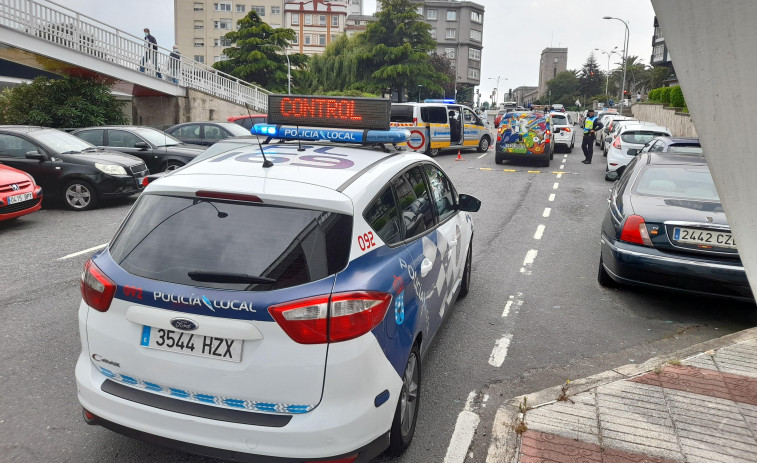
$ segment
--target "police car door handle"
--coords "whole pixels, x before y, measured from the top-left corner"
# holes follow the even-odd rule
[[[421,268],[420,273],[422,277],[425,277],[431,270],[433,266],[433,262],[426,258],[425,257],[421,264]]]

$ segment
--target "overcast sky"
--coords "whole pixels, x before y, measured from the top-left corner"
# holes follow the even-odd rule
[[[485,8],[481,80],[480,93],[487,97],[496,85],[494,78],[500,77],[500,94],[522,85],[537,85],[540,54],[545,47],[568,47],[568,69],[579,69],[595,48],[610,50],[617,46],[621,51],[626,27],[618,20],[603,20],[602,16],[613,16],[627,21],[630,29],[629,54],[638,56],[648,64],[652,50],[652,42],[654,12],[650,0],[478,0]],[[170,48],[174,42],[173,0],[58,0],[61,4],[127,32],[141,37],[143,27],[149,27],[161,47]],[[365,0],[364,12],[368,14],[375,12],[376,0]],[[595,51],[601,69],[607,69],[607,56]],[[614,54],[610,63],[613,68],[620,60]],[[254,4],[254,0],[243,0],[247,4]]]

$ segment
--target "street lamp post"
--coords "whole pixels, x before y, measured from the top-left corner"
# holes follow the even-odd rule
[[[616,54],[623,59],[623,57],[620,53],[616,52],[617,46],[608,52],[597,48],[593,50],[599,51],[608,56],[608,61],[606,79],[606,86],[605,95],[609,94],[608,93],[609,79],[610,66],[610,62],[611,54]]]
[[[621,21],[624,25],[626,30],[624,45],[623,71],[622,84],[620,98],[622,103],[623,100],[625,88],[628,51],[629,44],[630,32],[627,22],[619,18],[608,16],[604,16],[603,19],[613,19]]]
[[[423,86],[422,84],[418,84],[418,103],[420,103],[421,99],[421,94]]]
[[[508,80],[508,78],[503,78],[500,76],[495,77],[497,78],[490,77],[489,80],[495,80],[496,82],[496,95],[494,101],[494,106],[498,108],[497,101],[499,97],[499,92],[500,80]]]

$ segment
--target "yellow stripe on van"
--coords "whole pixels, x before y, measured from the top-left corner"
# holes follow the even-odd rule
[[[437,142],[432,141],[430,144],[431,149],[436,148],[443,148],[451,146],[451,144],[448,140],[447,142],[441,141],[435,141]]]
[[[463,146],[478,146],[479,142],[475,140],[467,140],[463,142]]]

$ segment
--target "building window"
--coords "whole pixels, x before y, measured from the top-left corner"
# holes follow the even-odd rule
[[[214,42],[214,46],[217,47],[221,46],[222,47],[226,47],[231,46],[231,40],[224,37],[220,37],[222,38],[215,39]]]
[[[657,38],[661,37],[662,36],[660,27],[659,26],[655,26],[654,31],[654,37]]]
[[[416,13],[421,16],[423,16],[423,6],[418,6],[416,9]]]
[[[299,24],[299,13],[293,13],[291,17],[291,25],[296,26],[300,25]]]
[[[483,14],[480,12],[475,11],[471,11],[471,21],[477,23],[482,23],[483,21]]]
[[[204,55],[194,55],[194,61],[195,61],[199,63],[203,63],[205,62],[205,58]]]
[[[203,47],[205,46],[203,38],[195,38],[194,41],[194,47]]]
[[[306,14],[304,24],[307,26],[312,25],[312,15],[308,14]]]
[[[652,60],[654,62],[659,62],[664,61],[663,54],[664,56],[664,49],[665,45],[661,44],[659,45],[655,45],[653,49],[653,53]]]
[[[435,28],[431,28],[430,30],[430,34],[433,39],[436,39],[436,30]]]
[[[482,41],[482,32],[477,30],[471,29],[470,34],[470,39],[473,40],[480,42]]]
[[[195,20],[194,23],[194,29],[203,29],[204,27],[204,22],[201,20]]]
[[[310,45],[311,43],[311,34],[310,36],[309,34],[304,36],[304,45]]]
[[[480,75],[480,71],[478,69],[472,68],[468,68],[468,78],[471,79],[479,79]]]
[[[427,9],[426,15],[427,14],[426,18],[429,20],[436,20],[437,18],[437,10],[435,9]]]
[[[299,35],[300,34],[296,33],[294,38],[292,42],[293,45],[299,44]]]
[[[214,56],[214,62],[217,62],[215,63],[226,60],[229,58],[224,54],[219,55],[221,56]]]
[[[481,59],[481,50],[470,48],[469,51],[469,59],[471,60],[480,61]]]
[[[277,15],[281,14],[281,7],[279,6],[271,6],[271,15]]]
[[[231,2],[221,2],[217,3],[214,3],[214,10],[217,11],[226,11],[230,12],[232,6]]]
[[[321,46],[325,46],[326,44],[326,35],[324,34],[322,34],[318,36],[318,44]]]
[[[446,29],[446,33],[445,35],[446,39],[455,39],[456,37],[456,29],[448,29],[450,28]]]
[[[265,6],[257,6],[253,5],[252,7],[251,5],[251,10],[255,11],[258,15],[258,16],[263,17],[265,16]]]
[[[194,2],[194,10],[195,12],[204,11],[204,4],[200,2]]]
[[[457,14],[456,10],[447,10],[446,15],[446,20],[449,21],[456,21],[457,19]]]
[[[237,4],[236,7],[236,12],[239,13],[245,13],[245,5],[239,4]]]
[[[230,19],[222,19],[219,21],[214,21],[214,28],[217,29],[226,29],[231,30],[232,28],[232,20]]]
[[[449,59],[455,59],[455,48],[445,48],[445,57]]]
[[[331,23],[332,27],[339,27],[339,16],[334,15],[333,14],[331,19],[332,19]]]
[[[319,18],[319,25],[322,26],[326,26],[326,15],[320,15]]]

